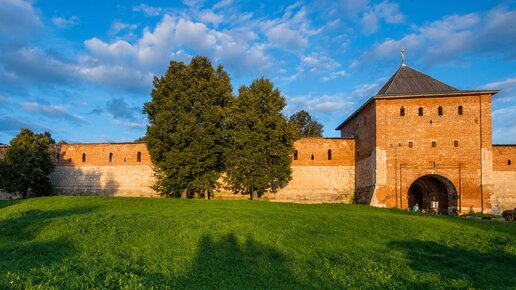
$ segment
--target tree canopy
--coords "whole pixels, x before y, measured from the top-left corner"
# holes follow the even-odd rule
[[[28,129],[21,129],[21,131],[11,142],[5,153],[4,159],[0,161],[0,187],[4,192],[21,194],[23,198],[27,197],[29,192],[33,195],[38,196],[49,195],[52,191],[52,187],[49,176],[55,168],[52,151],[50,145],[56,143],[48,132],[37,134]]]
[[[294,150],[293,145],[295,137],[295,129],[280,112],[285,106],[285,100],[269,80],[261,78],[252,83],[249,87],[243,85],[239,90],[239,95],[232,105],[228,120],[230,144],[227,151],[226,162],[227,167],[225,180],[234,192],[245,194],[249,194],[252,200],[254,193],[259,196],[270,190],[274,190],[287,184],[291,179],[291,169],[292,155]]]
[[[290,116],[289,122],[295,125],[299,133],[299,137],[322,137],[323,129],[323,125],[316,120],[312,118],[312,117],[306,110],[301,110]]]
[[[166,196],[192,195],[196,193],[209,197],[211,192],[220,185],[218,181],[224,169],[224,154],[227,144],[225,121],[227,114],[227,109],[233,99],[230,78],[221,65],[214,69],[209,59],[205,57],[194,57],[188,65],[181,62],[171,61],[165,76],[154,78],[152,94],[152,100],[144,105],[144,111],[147,115],[150,124],[147,128],[145,139],[150,155],[154,164],[157,180],[154,189]]]

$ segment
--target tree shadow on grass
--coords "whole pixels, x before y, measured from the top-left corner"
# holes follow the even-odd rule
[[[4,289],[9,288],[22,288],[33,287],[37,285],[49,287],[52,283],[47,276],[41,273],[42,268],[50,269],[48,267],[75,253],[74,249],[71,243],[62,237],[47,237],[43,238],[39,237],[45,227],[49,226],[53,219],[59,218],[63,218],[80,214],[84,214],[94,209],[83,207],[63,210],[45,211],[37,209],[11,209],[6,219],[0,219],[0,288]]]
[[[508,289],[516,286],[516,256],[509,254],[503,250],[503,246],[509,246],[510,241],[501,241],[500,248],[486,252],[478,250],[447,246],[433,241],[397,241],[390,244],[393,249],[404,252],[409,262],[410,266],[416,275],[402,275],[399,279],[404,280],[406,285],[413,289],[425,289],[446,288],[469,289],[473,288],[482,289]]]
[[[16,204],[19,203],[19,200],[0,200],[0,210],[2,209]]]
[[[187,275],[175,281],[174,286],[180,288],[203,289],[201,288],[222,289],[269,289],[273,288],[292,289],[302,289],[308,287],[296,279],[287,266],[286,256],[272,247],[259,243],[251,236],[247,236],[245,241],[239,241],[236,235],[228,234],[217,240],[208,235],[203,236],[199,243],[199,250]]]

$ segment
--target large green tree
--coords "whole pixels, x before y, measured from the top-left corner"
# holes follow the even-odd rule
[[[261,78],[252,83],[249,87],[243,85],[239,90],[239,94],[232,106],[228,118],[230,146],[227,151],[226,164],[227,168],[225,179],[229,188],[236,193],[249,194],[251,199],[256,195],[260,196],[268,191],[273,191],[280,187],[285,186],[291,179],[291,169],[292,155],[294,150],[293,145],[296,133],[294,128],[281,113],[285,105],[285,100],[269,80]]]
[[[312,117],[306,110],[301,110],[290,116],[289,122],[295,125],[299,133],[299,137],[322,137],[323,129],[323,125],[316,120],[312,118]]]
[[[53,153],[50,145],[56,143],[48,132],[37,134],[28,129],[21,129],[21,132],[10,142],[10,146],[5,153],[4,159],[0,161],[0,188],[6,192],[16,194],[21,194],[24,199],[30,194],[36,196],[42,196],[51,194],[52,190],[52,185],[50,181],[49,176],[55,168],[53,160]]]
[[[209,198],[212,191],[220,185],[218,181],[224,169],[224,152],[227,145],[227,135],[225,123],[228,108],[233,98],[231,85],[229,76],[220,64],[215,70],[207,57],[194,57],[188,65],[182,62],[171,61],[165,76],[154,78],[152,94],[152,100],[144,105],[144,111],[147,115],[150,124],[144,138],[154,165],[157,179],[154,189],[165,196],[177,197],[186,195],[191,196],[199,194]]]

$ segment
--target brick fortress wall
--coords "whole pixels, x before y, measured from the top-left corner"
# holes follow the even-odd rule
[[[144,143],[110,143],[108,144],[69,144],[61,145],[57,150],[56,155],[57,167],[51,178],[57,194],[68,195],[92,195],[156,197],[160,196],[149,187],[153,184],[153,176],[152,163]],[[311,203],[320,202],[350,202],[354,191],[354,141],[347,139],[310,138],[297,141],[295,147],[298,153],[292,165],[293,179],[287,186],[274,193],[268,194],[264,197],[273,200]],[[215,192],[215,198],[247,198],[225,191]],[[331,150],[331,160],[329,160],[328,150]]]
[[[353,139],[331,138],[308,138],[299,140],[295,144],[296,151],[292,165],[292,180],[287,186],[276,193],[272,193],[269,195],[272,200],[308,203],[334,202],[351,203],[354,194],[355,184],[355,143]]]
[[[493,145],[493,174],[492,178],[494,186],[493,187],[493,194],[491,198],[494,211],[500,212],[504,210],[516,208],[516,164],[514,163],[516,160],[516,145]]]
[[[57,147],[56,158],[57,164],[55,172],[51,176],[55,192],[62,195],[104,195],[108,196],[155,197],[159,196],[150,187],[153,183],[153,173],[151,161],[144,143],[107,143],[105,144],[65,144]]]

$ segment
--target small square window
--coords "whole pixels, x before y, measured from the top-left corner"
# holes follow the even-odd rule
[[[431,145],[433,145],[431,146],[435,148],[437,146],[437,142],[436,141],[432,141]]]
[[[454,147],[459,147],[459,142],[460,141],[456,140],[454,142]]]
[[[408,147],[411,148],[413,148],[413,142],[411,141],[408,142]]]

